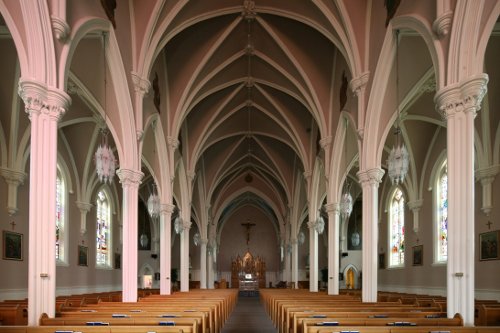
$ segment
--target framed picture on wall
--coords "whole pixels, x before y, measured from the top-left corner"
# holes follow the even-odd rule
[[[499,249],[498,245],[500,230],[494,230],[496,231],[491,231],[479,234],[480,258],[481,261],[488,260],[495,260],[500,259],[499,253]]]
[[[88,266],[88,247],[80,245],[78,247],[78,265],[81,266]]]
[[[418,245],[413,247],[413,266],[419,266],[423,265],[423,245]]]
[[[23,261],[23,235],[19,233],[3,230],[3,259],[10,260],[14,260]]]

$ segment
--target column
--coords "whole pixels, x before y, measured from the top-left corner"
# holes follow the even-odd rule
[[[85,234],[87,230],[86,225],[86,217],[88,212],[89,212],[93,205],[89,203],[86,202],[76,201],[76,206],[79,208],[80,212],[80,232],[83,236]]]
[[[492,166],[487,168],[477,170],[476,175],[477,179],[481,182],[482,188],[482,205],[481,209],[486,216],[489,216],[492,209],[493,208],[492,203],[492,184],[496,176],[500,172],[500,167],[496,166]]]
[[[292,280],[294,284],[294,288],[298,288],[299,277],[298,270],[298,242],[296,238],[293,238],[291,242],[292,249],[291,262],[291,268]]]
[[[449,318],[458,313],[463,317],[465,326],[474,326],[474,262],[475,258],[474,201],[474,119],[486,92],[487,75],[480,74],[464,82],[444,88],[436,94],[435,101],[438,109],[447,120],[447,161],[448,183],[448,250],[447,273],[447,312]]]
[[[8,186],[8,196],[7,211],[10,216],[14,215],[18,211],[17,204],[17,197],[18,189],[19,185],[23,184],[26,177],[26,175],[23,171],[19,170],[15,170],[7,168],[0,168],[0,173],[4,178]]]
[[[29,252],[28,275],[28,326],[38,326],[41,314],[45,313],[50,317],[55,317],[55,298],[56,272],[55,261],[56,195],[57,155],[57,132],[58,122],[71,103],[71,99],[65,92],[57,90],[48,90],[42,83],[20,79],[19,85],[19,93],[25,104],[25,110],[28,114],[31,122],[30,171],[29,206]]]
[[[204,238],[200,240],[200,288],[203,289],[207,289],[207,249],[208,239]]]
[[[171,273],[171,216],[175,208],[175,206],[171,204],[161,204],[160,207],[160,276],[160,295],[171,295],[171,279],[170,281]]]
[[[311,292],[318,292],[318,234],[316,230],[316,221],[308,221],[309,232],[310,236],[309,253],[309,278],[310,288],[309,288]]]
[[[413,213],[413,231],[418,234],[419,228],[419,212],[423,204],[423,199],[419,199],[419,200],[410,201],[407,203],[408,207]]]
[[[291,240],[287,242],[286,241],[284,246],[283,247],[283,261],[284,265],[283,276],[282,280],[289,282],[292,282],[292,255],[293,249],[292,240]]]
[[[123,189],[122,215],[123,225],[123,254],[122,277],[122,302],[137,302],[138,274],[138,248],[137,244],[138,234],[138,190],[140,182],[144,174],[142,172],[130,169],[118,169],[117,174]]]
[[[325,206],[328,216],[328,295],[339,295],[339,232],[340,216],[339,203],[330,203]]]
[[[215,255],[211,245],[209,244],[207,247],[207,255],[208,253],[207,262],[207,275],[208,289],[214,289],[214,265],[213,255]]]
[[[180,279],[180,291],[185,292],[189,291],[189,232],[191,224],[189,214],[186,218],[184,215],[182,219],[183,223],[182,231],[180,234]],[[189,211],[188,214],[190,213],[190,209],[186,209]]]
[[[377,168],[372,169],[359,171],[357,175],[362,186],[362,193],[363,197],[362,206],[362,217],[363,238],[362,251],[362,302],[377,302],[378,272],[378,219],[378,187],[384,174],[384,170]]]

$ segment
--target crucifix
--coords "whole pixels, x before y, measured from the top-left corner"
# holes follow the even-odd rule
[[[487,225],[489,230],[491,229],[492,222],[490,221],[489,221],[485,224]]]
[[[244,223],[240,224],[245,227],[246,227],[246,238],[247,246],[249,245],[250,237],[250,228],[256,225],[254,223],[250,223],[248,219],[247,222],[248,223]]]
[[[16,225],[15,221],[13,221],[9,224],[12,226],[12,230],[14,230]]]

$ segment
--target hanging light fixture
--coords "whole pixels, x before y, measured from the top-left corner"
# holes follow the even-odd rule
[[[303,231],[299,232],[298,237],[298,241],[300,245],[304,244],[305,240],[305,236],[303,232],[301,232]]]
[[[140,244],[143,249],[147,248],[149,241],[149,239],[146,233],[145,227],[146,221],[146,216],[144,216],[142,229],[142,233],[140,237],[139,238]]]
[[[193,236],[193,242],[195,246],[198,246],[200,242],[201,238],[199,233],[195,233]]]
[[[396,128],[394,132],[395,138],[395,142],[393,148],[392,148],[387,161],[388,165],[388,173],[391,180],[392,184],[398,184],[403,182],[409,167],[409,155],[404,143],[401,133],[400,123],[401,124],[399,104],[399,29],[396,33],[396,105],[397,115]]]
[[[321,211],[319,211],[317,219],[315,224],[315,228],[318,233],[318,234],[322,234],[324,230],[325,224],[324,220],[321,214]]]
[[[340,213],[343,219],[346,220],[348,219],[352,211],[353,207],[353,199],[351,195],[350,190],[351,185],[349,181],[346,179],[344,186],[343,194],[342,195],[340,205]]]
[[[354,214],[354,231],[351,236],[351,244],[355,247],[359,246],[360,242],[360,235],[358,231],[357,232],[357,228],[356,211]]]
[[[108,131],[106,127],[106,118],[107,101],[106,97],[107,93],[107,83],[106,76],[107,78],[106,65],[106,53],[105,37],[103,32],[103,56],[104,78],[104,126],[101,130],[101,142],[96,151],[95,156],[96,171],[100,182],[105,182],[111,183],[115,173],[116,167],[116,160],[114,156],[113,152],[108,143]]]
[[[147,201],[147,207],[149,214],[153,220],[159,218],[160,214],[160,200],[157,191],[156,185],[153,181],[152,189],[151,193]]]
[[[183,230],[182,222],[182,218],[180,216],[180,211],[179,211],[177,216],[174,221],[174,229],[177,234],[180,234]]]

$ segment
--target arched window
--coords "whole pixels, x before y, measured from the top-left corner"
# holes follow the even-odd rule
[[[57,264],[67,264],[67,234],[66,212],[67,192],[65,178],[58,165],[57,169],[56,184],[56,227],[55,256]]]
[[[96,205],[97,209],[96,240],[96,266],[105,267],[111,267],[111,257],[110,253],[112,244],[111,243],[111,211],[108,196],[104,190],[100,190],[97,195],[97,200]]]
[[[392,267],[404,266],[405,237],[404,216],[404,211],[405,199],[402,191],[398,187],[394,192],[391,199],[390,204],[389,229],[389,235],[390,249],[391,249],[389,266]]]
[[[447,165],[445,161],[439,170],[436,182],[436,207],[435,242],[436,249],[435,254],[435,261],[439,263],[443,263],[447,262],[447,239],[448,235],[447,231],[448,217],[448,188]]]

